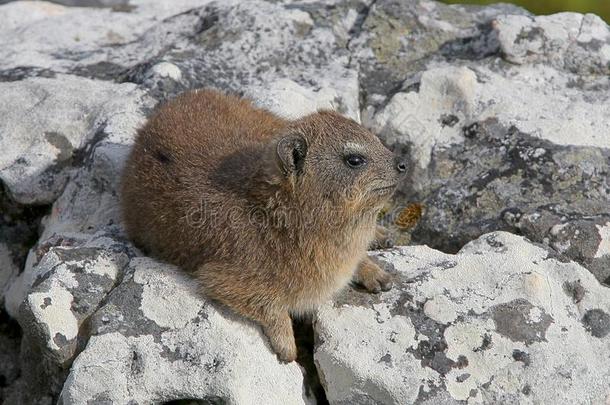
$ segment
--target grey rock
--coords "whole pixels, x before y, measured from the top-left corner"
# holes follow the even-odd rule
[[[32,78],[17,82],[0,83],[0,113],[3,117],[0,127],[0,147],[3,151],[0,161],[0,177],[14,201],[24,204],[42,204],[49,203],[56,199],[66,184],[72,167],[80,164],[90,142],[98,135],[100,127],[115,116],[117,120],[130,121],[135,126],[142,117],[139,110],[143,103],[144,94],[132,84],[119,84],[95,81],[71,76],[59,76],[52,79],[44,78]]]
[[[191,31],[193,24],[198,20],[185,11],[204,6],[206,2],[198,0],[181,0],[172,2],[171,7],[162,2],[132,1],[133,12],[121,12],[106,8],[91,8],[67,7],[46,2],[13,2],[0,7],[0,20],[8,22],[0,29],[0,36],[6,38],[3,42],[3,53],[11,56],[0,60],[0,81],[14,81],[33,76],[53,77],[58,73],[63,73],[111,80],[118,79],[128,69],[146,61],[147,57],[157,54]]]
[[[61,367],[70,365],[78,349],[82,349],[89,334],[82,334],[81,327],[98,308],[105,297],[121,279],[123,271],[129,260],[128,252],[124,244],[114,241],[103,235],[97,235],[80,246],[67,247],[51,247],[34,268],[36,276],[20,309],[19,320],[22,328],[28,336],[30,343],[39,347],[47,360]]]
[[[114,8],[118,10],[122,10],[129,11],[129,0],[54,0],[51,2],[67,6],[88,7],[110,7]]]
[[[91,153],[87,165],[74,175],[52,207],[50,214],[44,218],[41,240],[45,240],[55,235],[62,235],[74,233],[89,233],[104,229],[113,229],[118,235],[122,235],[119,193],[119,185],[125,160],[130,150],[129,146],[105,140],[95,145]]]
[[[344,27],[344,21],[326,21],[318,14],[311,13],[307,4],[296,3],[289,4],[260,1],[242,3],[230,2],[211,2],[205,7],[191,10],[188,14],[193,20],[187,34],[161,54],[138,65],[127,74],[130,81],[144,84],[157,99],[166,99],[185,89],[201,87],[213,87],[241,94],[253,86],[265,87],[276,80],[289,79],[300,85],[316,89],[323,88],[335,89],[340,96],[344,87],[353,94],[355,73],[347,68],[348,54],[342,41],[341,31]],[[170,78],[151,79],[151,69],[156,70],[160,63],[171,63],[180,73],[180,79]]]
[[[549,251],[517,236],[502,231],[485,235],[467,245],[456,255],[448,255],[423,246],[403,247],[374,254],[377,261],[395,272],[395,289],[377,296],[347,290],[318,312],[315,325],[317,340],[315,357],[330,404],[350,404],[461,403],[473,401],[485,403],[529,403],[586,402],[603,404],[610,398],[608,357],[610,353],[610,291],[604,287],[584,268],[573,262],[565,263],[549,257]]]
[[[410,1],[384,0],[373,2],[361,10],[361,16],[353,30],[353,36],[347,45],[352,52],[352,65],[359,67],[362,91],[365,104],[362,108],[383,105],[395,92],[417,87],[418,78],[430,63],[440,61],[479,60],[497,55],[500,51],[500,45],[493,29],[492,23],[497,16],[505,14],[528,15],[525,10],[509,5],[497,5],[483,8],[448,5],[439,2],[410,0]]]
[[[105,400],[109,403],[160,403],[182,399],[199,399],[217,403],[247,404],[256,403],[281,404],[306,404],[312,401],[305,396],[302,371],[296,363],[280,364],[268,344],[260,328],[201,298],[195,283],[173,267],[147,258],[136,258],[131,261],[127,277],[109,296],[105,304],[91,319],[91,337],[86,348],[74,362],[59,399],[60,404],[78,404]]]
[[[397,201],[398,209],[409,201],[421,202],[427,208],[421,222],[413,232],[413,240],[452,252],[484,233],[499,229],[516,231],[521,228],[513,216],[546,211],[566,221],[584,221],[590,223],[589,230],[582,233],[588,247],[582,253],[558,250],[593,270],[603,282],[607,276],[604,265],[594,257],[602,241],[591,225],[603,226],[609,217],[610,195],[610,138],[601,134],[610,133],[608,119],[608,93],[599,88],[592,89],[574,88],[570,83],[576,76],[541,66],[509,68],[506,72],[495,72],[488,68],[446,67],[429,69],[422,74],[418,91],[398,92],[384,108],[376,113],[371,124],[388,144],[398,152],[408,155],[412,162],[410,174],[402,185]],[[525,224],[522,229],[527,236],[542,243],[547,233],[528,232]],[[542,88],[548,85],[547,74],[552,74],[555,89],[552,95]],[[545,101],[529,103],[531,98]]]
[[[153,403],[195,399],[208,403],[310,403],[302,370],[296,364],[280,365],[257,326],[201,298],[190,281],[172,267],[144,258],[128,242],[121,226],[119,178],[137,128],[155,105],[187,89],[209,86],[250,97],[258,105],[292,119],[320,108],[334,108],[372,128],[396,153],[411,157],[410,173],[386,219],[392,221],[404,205],[422,203],[423,216],[410,239],[455,253],[467,244],[455,257],[422,247],[400,248],[375,255],[397,273],[397,289],[377,297],[347,291],[318,314],[316,360],[330,403],[501,403],[565,401],[603,403],[607,400],[609,329],[608,291],[572,259],[588,269],[600,281],[610,283],[609,138],[608,28],[598,17],[567,14],[537,18],[513,6],[469,7],[426,1],[235,1],[57,0],[74,8],[45,2],[13,2],[0,6],[0,112],[5,119],[0,124],[0,289],[6,312],[24,326],[23,338],[0,333],[0,372],[10,386],[0,392],[6,403],[57,403],[103,403]],[[521,233],[550,251],[503,233],[479,236],[498,229]],[[111,276],[95,273],[101,268],[113,269]]]
[[[135,9],[127,14],[105,9],[66,8],[54,5],[10,3],[0,8],[0,18],[16,21],[0,33],[10,39],[5,45],[5,52],[15,56],[0,63],[0,76],[7,80],[19,80],[25,77],[69,73],[89,77],[135,82],[149,89],[154,97],[163,100],[189,88],[212,86],[241,93],[246,85],[262,85],[278,78],[288,78],[309,86],[336,87],[336,79],[353,77],[355,72],[347,70],[348,54],[335,29],[343,29],[343,22],[316,21],[306,6],[258,1],[243,3],[233,2],[207,2],[182,0],[169,9],[158,2],[134,2]],[[83,31],[83,21],[90,21],[87,30]],[[25,19],[26,12],[33,16]]]
[[[415,202],[425,206],[422,221],[410,236],[415,243],[425,243],[448,252],[455,252],[468,241],[494,229],[521,232],[536,241],[547,243],[567,258],[576,260],[588,268],[602,281],[608,280],[608,259],[604,255],[593,257],[607,244],[595,227],[604,226],[610,213],[609,156],[610,143],[609,110],[608,54],[610,28],[597,16],[568,13],[536,18],[517,10],[477,9],[413,2],[406,6],[384,1],[375,3],[365,12],[360,32],[350,44],[362,70],[361,81],[364,91],[363,122],[372,127],[396,152],[412,159],[410,174],[402,185],[393,212],[385,219],[392,223],[403,207]],[[558,235],[527,231],[528,225],[513,218],[544,212],[561,219],[558,223],[578,223],[580,239],[565,250]]]
[[[584,15],[576,13],[561,13],[556,15],[534,17],[510,15],[500,16],[494,24],[502,51],[507,60],[520,64],[536,62],[547,64],[576,73],[589,74],[610,74],[610,30],[607,24],[598,16],[591,14]]]
[[[573,260],[584,265],[595,275],[600,282],[610,285],[610,215],[602,214],[594,216],[566,215],[561,216],[550,210],[539,209],[531,213],[525,214],[517,212],[505,212],[505,221],[514,226],[530,239],[551,247],[565,258]]]
[[[42,221],[42,228],[39,241],[29,252],[22,271],[7,288],[5,303],[8,314],[17,318],[19,307],[28,294],[38,275],[37,265],[52,246],[73,247],[86,244],[88,240],[98,240],[101,235],[107,235],[118,243],[125,243],[125,236],[121,226],[121,217],[118,190],[120,174],[130,146],[114,142],[130,142],[134,136],[131,124],[126,127],[118,125],[117,133],[126,139],[114,136],[110,126],[104,127],[109,133],[104,133],[104,140],[92,145],[84,165],[73,177],[51,208],[50,212]]]

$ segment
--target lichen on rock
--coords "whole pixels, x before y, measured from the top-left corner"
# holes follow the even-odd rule
[[[0,1],[0,14],[0,268],[0,403],[159,403],[190,400],[216,404],[359,403],[607,403],[610,399],[610,175],[610,28],[598,16],[569,13],[538,17],[510,4],[478,7],[445,4],[431,0],[235,1],[58,0],[54,1]],[[393,240],[410,245],[373,252],[372,257],[395,275],[395,289],[375,296],[347,288],[315,315],[313,356],[304,367],[279,363],[258,326],[201,297],[191,281],[177,269],[147,257],[127,240],[121,221],[119,186],[122,169],[137,130],[156,105],[186,90],[209,86],[251,98],[256,105],[292,119],[322,108],[333,108],[367,126],[409,163],[408,175],[381,218],[399,232]]]
[[[403,247],[375,254],[376,258],[394,270],[395,288],[376,297],[348,290],[318,312],[315,324],[317,339],[315,357],[329,401],[336,404],[351,403],[378,403],[391,404],[470,401],[483,403],[508,402],[552,403],[565,401],[579,403],[585,398],[592,403],[603,403],[609,394],[607,383],[610,373],[606,358],[597,354],[610,349],[608,292],[583,266],[548,258],[548,251],[518,236],[500,232],[486,235],[468,244],[457,255],[448,255],[423,247]],[[576,283],[579,287],[578,300],[564,289],[564,285]],[[594,349],[583,351],[583,346]]]

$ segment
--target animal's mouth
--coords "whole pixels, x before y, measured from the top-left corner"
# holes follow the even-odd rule
[[[398,184],[394,184],[386,186],[385,186],[373,189],[374,192],[381,194],[387,194],[392,192],[396,189],[397,185]]]

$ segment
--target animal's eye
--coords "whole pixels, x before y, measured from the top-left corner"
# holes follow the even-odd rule
[[[345,161],[348,166],[352,168],[359,168],[365,165],[366,164],[366,160],[363,156],[355,154],[351,154],[346,156],[345,157]]]

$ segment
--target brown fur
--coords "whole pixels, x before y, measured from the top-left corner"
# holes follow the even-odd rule
[[[353,121],[329,111],[321,111],[295,121],[288,121],[252,106],[249,101],[208,90],[185,93],[158,109],[139,132],[123,177],[122,198],[127,231],[137,244],[159,258],[180,266],[196,278],[207,296],[260,323],[281,360],[292,361],[297,357],[290,316],[310,312],[349,282],[357,269],[355,280],[373,292],[389,288],[389,276],[366,257],[366,249],[376,234],[376,214],[392,193],[399,175],[390,153],[375,136]],[[352,154],[354,146],[368,159],[364,167],[353,169],[346,164],[345,155]]]

